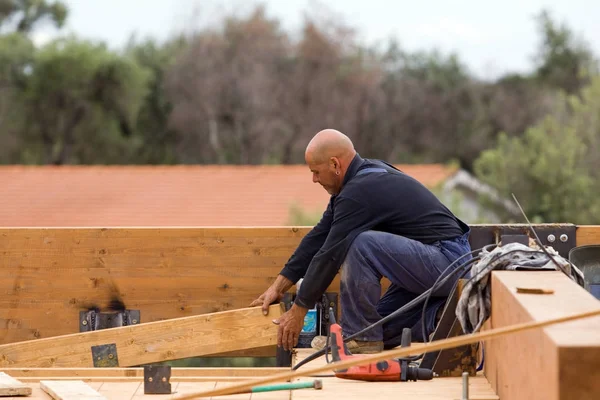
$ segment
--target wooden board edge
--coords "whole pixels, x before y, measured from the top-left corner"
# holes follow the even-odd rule
[[[576,246],[595,245],[600,243],[600,225],[578,225],[576,229]]]
[[[14,378],[64,378],[79,379],[79,377],[102,377],[143,378],[144,374],[143,368],[139,367],[131,368],[1,368],[0,371],[9,375]],[[265,376],[272,375],[284,372],[289,372],[289,368],[285,367],[225,367],[221,368],[199,367],[171,367],[171,376],[175,378],[196,377],[210,377]]]

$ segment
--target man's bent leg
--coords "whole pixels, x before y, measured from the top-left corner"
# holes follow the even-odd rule
[[[435,325],[436,315],[445,302],[446,298],[433,297],[429,300],[425,315],[425,326],[426,332],[423,336],[422,323],[422,309],[424,303],[420,303],[409,310],[391,319],[383,324],[383,334],[384,348],[388,349],[400,346],[402,332],[404,328],[410,328],[412,342],[423,342]],[[378,303],[377,310],[381,317],[384,318],[403,307],[419,295],[412,293],[405,289],[392,284]]]
[[[354,241],[342,265],[341,291],[340,296],[342,311],[341,325],[345,336],[353,334],[380,320],[382,316],[378,311],[378,305],[381,294],[380,280],[385,275],[396,287],[414,295],[421,294],[430,288],[449,263],[448,259],[436,245],[428,245],[400,236],[382,232],[370,231],[360,234]],[[380,341],[384,340],[383,327],[379,326],[360,336],[357,340],[370,341]],[[386,307],[384,314],[391,308],[398,309],[407,298],[394,301],[393,307]],[[431,306],[439,308],[439,303],[433,302]],[[399,293],[391,292],[389,297]],[[414,327],[415,323],[408,327]]]

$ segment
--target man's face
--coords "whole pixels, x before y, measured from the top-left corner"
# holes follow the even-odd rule
[[[307,160],[307,163],[313,176],[313,182],[318,183],[331,195],[335,195],[339,193],[341,185],[341,181],[340,176],[335,174],[335,164],[329,160],[325,162],[317,163]]]

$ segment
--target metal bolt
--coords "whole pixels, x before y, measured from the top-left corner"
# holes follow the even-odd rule
[[[137,320],[135,319],[133,319],[132,322],[133,324],[137,324]]]
[[[108,357],[110,359],[112,359],[114,357],[113,354],[109,354]]]
[[[153,380],[152,376],[151,378],[150,376],[148,379],[149,382],[152,382]]]
[[[565,242],[568,240],[568,235],[564,234],[561,234],[560,239],[560,241],[564,243]]]
[[[548,242],[552,243],[555,242],[556,239],[554,235],[553,234],[549,234],[547,238]]]
[[[162,377],[162,382],[166,382],[167,381],[166,377]]]
[[[82,325],[85,325],[83,326],[87,325],[87,321],[85,320],[83,320],[82,323]]]

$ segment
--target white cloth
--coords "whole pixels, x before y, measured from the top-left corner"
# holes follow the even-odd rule
[[[556,265],[550,257],[540,248],[529,247],[519,243],[510,243],[496,248],[491,251],[484,250],[478,255],[482,258],[472,266],[469,280],[463,289],[456,308],[456,314],[464,333],[471,333],[479,330],[483,324],[489,317],[491,310],[491,293],[490,274],[492,270],[560,270],[583,287],[583,275],[580,270],[561,256],[551,247],[544,247],[560,267]]]

